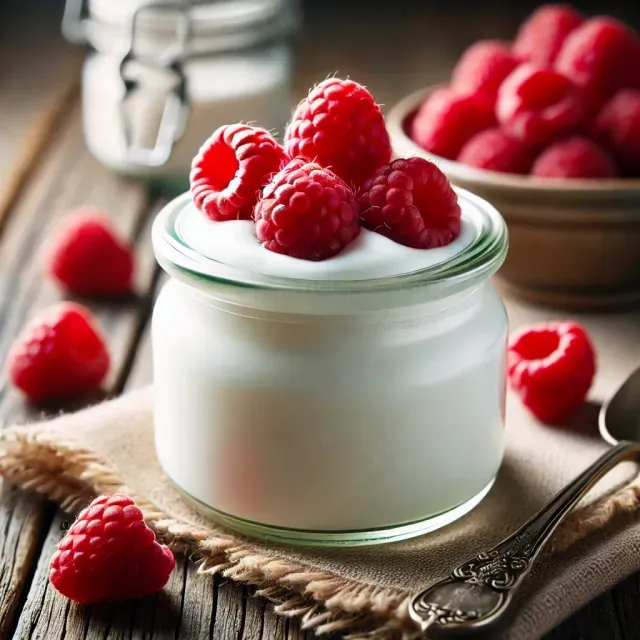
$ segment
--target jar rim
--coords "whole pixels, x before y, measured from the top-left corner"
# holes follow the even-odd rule
[[[476,237],[455,255],[436,264],[414,271],[391,276],[357,280],[314,280],[266,275],[232,266],[203,255],[188,244],[180,232],[179,217],[193,202],[188,192],[169,202],[158,214],[153,224],[152,239],[156,259],[162,268],[177,279],[198,288],[208,289],[220,286],[269,292],[289,292],[302,295],[332,294],[340,297],[385,292],[395,292],[403,297],[421,300],[436,299],[465,290],[487,279],[497,271],[505,260],[508,248],[508,231],[503,218],[493,206],[481,198],[463,189],[455,187],[466,215],[470,216],[477,229]]]

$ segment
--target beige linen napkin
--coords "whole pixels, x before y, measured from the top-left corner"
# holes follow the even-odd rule
[[[541,426],[531,419],[513,396],[508,399],[507,454],[496,484],[482,504],[458,522],[432,534],[402,543],[360,548],[323,550],[281,547],[248,540],[212,525],[189,508],[163,475],[155,456],[152,425],[153,390],[147,388],[80,412],[30,426],[15,427],[0,434],[0,471],[11,481],[40,492],[75,511],[97,494],[124,491],[136,499],[156,532],[176,550],[200,554],[202,572],[223,572],[225,576],[258,586],[264,595],[277,602],[280,614],[303,616],[303,625],[321,632],[339,630],[379,638],[411,637],[412,629],[407,613],[407,602],[413,592],[449,574],[458,564],[495,543],[513,531],[607,448],[594,434],[596,407],[587,407],[576,419],[576,429],[559,430]],[[500,637],[506,640],[530,640],[538,637],[600,593],[640,568],[640,524],[634,514],[640,503],[640,484],[634,479],[635,467],[623,465],[604,479],[590,497],[557,532],[553,554],[547,554],[526,581],[518,601],[518,615]],[[589,320],[601,353],[600,367],[610,375],[600,375],[594,394],[602,397],[612,391],[640,360],[637,317]]]

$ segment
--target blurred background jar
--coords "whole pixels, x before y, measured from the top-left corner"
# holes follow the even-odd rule
[[[162,3],[139,0],[67,0],[62,29],[67,39],[91,46],[84,64],[82,82],[83,126],[86,143],[94,156],[104,165],[126,175],[145,179],[169,190],[183,190],[187,184],[191,160],[205,139],[220,125],[240,121],[254,123],[281,136],[291,112],[292,54],[290,40],[299,23],[299,0],[166,0]]]

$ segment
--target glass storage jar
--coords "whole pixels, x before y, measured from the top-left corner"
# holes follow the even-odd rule
[[[92,45],[84,63],[82,82],[83,125],[85,140],[92,154],[104,165],[127,175],[148,179],[182,191],[187,183],[190,164],[200,145],[218,126],[239,121],[252,122],[281,134],[290,115],[292,65],[289,38],[298,22],[297,0],[167,0],[160,2],[145,0],[89,0],[85,8],[82,0],[68,0],[62,29],[69,39]]]
[[[424,269],[385,278],[331,281],[269,276],[217,261],[195,250],[184,231],[190,215],[199,215],[187,194],[173,201],[158,215],[153,228],[154,251],[160,264],[171,276],[156,302],[152,322],[155,398],[155,436],[161,467],[186,497],[217,521],[246,534],[276,540],[307,544],[367,544],[401,539],[428,532],[457,519],[479,503],[493,483],[503,456],[507,323],[505,308],[488,279],[500,267],[507,250],[507,228],[497,211],[478,197],[459,191],[463,215],[472,227],[470,242],[454,256]]]

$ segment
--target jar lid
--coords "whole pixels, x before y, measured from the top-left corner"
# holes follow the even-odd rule
[[[151,41],[161,50],[169,42],[173,42],[183,26],[185,14],[188,19],[191,40],[188,50],[190,54],[253,46],[272,39],[286,36],[296,30],[300,19],[298,0],[199,0],[154,2],[150,0],[90,0],[84,32],[89,42],[99,50],[106,51],[112,49],[119,34],[127,34],[135,17],[136,38],[148,46]]]
[[[167,205],[158,215],[153,226],[152,237],[156,258],[165,271],[178,279],[203,291],[232,302],[234,292],[240,295],[250,289],[257,304],[275,305],[278,293],[300,299],[321,294],[324,300],[331,298],[344,308],[344,300],[354,302],[354,295],[359,298],[359,308],[377,309],[381,302],[395,306],[405,306],[443,298],[470,289],[493,275],[503,263],[508,250],[508,234],[504,220],[495,208],[480,198],[464,190],[456,188],[464,215],[472,227],[472,237],[463,248],[451,257],[421,269],[385,277],[350,280],[311,280],[304,278],[272,276],[231,265],[204,255],[190,244],[185,235],[181,221],[193,206],[190,194],[184,194]]]
[[[90,18],[109,25],[118,26],[128,25],[134,13],[140,9],[139,28],[163,31],[174,31],[176,27],[176,10],[184,9],[189,12],[194,31],[221,32],[242,28],[254,28],[263,23],[281,19],[295,8],[294,3],[290,0],[192,0],[185,2],[178,0],[159,2],[151,0],[89,0],[89,14]]]

